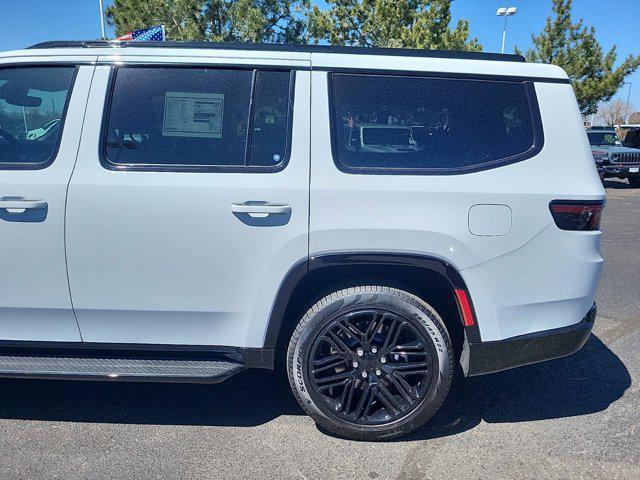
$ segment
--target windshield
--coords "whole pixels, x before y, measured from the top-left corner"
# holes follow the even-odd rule
[[[591,145],[608,145],[613,146],[620,145],[620,141],[616,133],[608,131],[601,132],[587,132],[589,141]]]
[[[363,144],[368,145],[387,145],[391,146],[406,145],[411,145],[411,130],[408,128],[363,128]]]

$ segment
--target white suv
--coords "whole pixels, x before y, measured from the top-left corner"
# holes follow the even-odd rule
[[[218,382],[244,369],[286,367],[294,396],[319,425],[344,437],[379,440],[404,434],[426,422],[442,405],[457,367],[466,375],[484,374],[571,354],[587,341],[595,315],[594,298],[601,270],[600,215],[605,199],[567,74],[555,66],[525,63],[521,57],[495,54],[343,48],[161,43],[50,42],[27,50],[0,54],[0,238],[3,285],[0,291],[0,377],[202,382]]]

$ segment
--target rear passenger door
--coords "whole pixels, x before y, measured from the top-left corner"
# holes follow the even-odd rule
[[[118,343],[262,346],[269,312],[281,281],[290,267],[308,256],[309,127],[309,61],[284,59],[275,66],[257,66],[231,56],[216,60],[181,58],[186,64],[141,64],[123,59],[119,67],[104,65],[96,69],[87,115],[92,119],[83,137],[78,164],[70,184],[67,218],[67,249],[71,294],[84,341]]]
[[[64,219],[66,191],[76,158],[83,118],[93,67],[51,63],[39,65],[19,63],[14,58],[11,64],[0,63],[0,269],[2,273],[2,286],[0,290],[0,341],[80,341],[80,336],[72,309],[67,280],[64,243]]]

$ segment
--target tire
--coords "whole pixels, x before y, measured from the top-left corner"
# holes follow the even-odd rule
[[[301,319],[290,340],[287,355],[287,369],[290,385],[298,402],[320,427],[341,437],[358,440],[385,440],[404,435],[423,425],[438,411],[449,391],[454,373],[454,355],[449,335],[441,318],[431,306],[416,296],[401,290],[384,286],[358,286],[337,291],[323,298],[311,307]]]
[[[631,187],[635,188],[639,188],[640,186],[640,177],[628,177],[628,181]]]

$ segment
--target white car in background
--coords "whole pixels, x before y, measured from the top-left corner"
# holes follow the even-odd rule
[[[350,133],[349,143],[350,147],[363,152],[391,153],[414,152],[418,150],[417,142],[414,140],[411,127],[395,125],[375,124],[370,124],[366,125],[356,125]]]

